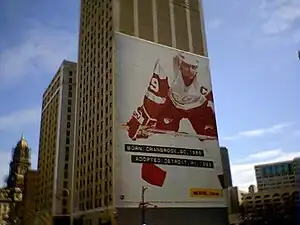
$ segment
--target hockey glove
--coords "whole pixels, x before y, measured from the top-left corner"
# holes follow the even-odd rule
[[[151,128],[155,127],[156,123],[156,120],[151,118],[147,112],[146,111],[144,107],[139,107],[133,114],[131,118],[127,124],[128,128],[128,136],[133,140],[144,138],[144,139],[148,138],[150,134],[147,130],[147,128]]]

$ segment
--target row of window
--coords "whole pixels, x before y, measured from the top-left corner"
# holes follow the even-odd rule
[[[55,75],[53,79],[52,80],[52,81],[44,93],[43,96],[44,102],[43,100],[42,108],[44,108],[47,103],[48,102],[49,102],[53,94],[52,92],[54,91],[54,92],[59,88],[60,84],[60,77],[59,73],[61,72],[58,71],[57,75]]]
[[[58,115],[60,96],[58,87],[57,86],[58,91],[47,97],[44,101],[47,104],[44,106],[44,110],[42,114],[41,129],[40,141],[39,154],[38,168],[39,172],[38,177],[38,186],[36,203],[38,208],[51,208],[52,204],[53,186],[54,168],[55,158],[55,151],[57,143],[57,127]],[[58,82],[60,81],[59,76],[56,81]]]
[[[61,190],[67,189],[68,191],[68,182],[69,172],[70,148],[71,141],[72,123],[71,118],[72,120],[72,93],[73,77],[72,79],[73,72],[69,70],[68,87],[68,94],[67,105],[68,103],[67,122],[66,136],[65,149],[65,155],[64,174],[63,189]],[[70,197],[64,194],[66,192],[63,192],[62,201],[62,214],[67,214],[68,212],[67,205],[68,207],[68,198]]]
[[[75,179],[76,189],[79,193],[79,208],[81,211],[109,205],[112,200],[112,196],[108,194],[112,189],[111,175],[112,171],[111,167],[112,157],[111,151],[112,145],[112,79],[112,17],[112,5],[110,1],[88,1],[88,6],[83,9],[83,17],[81,26],[80,49],[78,86],[78,119],[77,136],[76,163],[77,167]]]

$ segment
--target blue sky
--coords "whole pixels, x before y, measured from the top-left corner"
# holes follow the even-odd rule
[[[204,6],[209,56],[211,61],[211,70],[219,131],[221,145],[227,146],[230,151],[234,183],[244,188],[255,181],[253,164],[289,159],[300,155],[300,111],[297,88],[300,83],[300,62],[297,58],[297,51],[300,47],[300,0],[229,0],[225,1],[215,0],[204,0]],[[23,133],[28,141],[32,149],[33,166],[36,167],[39,131],[41,95],[63,59],[76,60],[79,19],[79,0],[33,0],[27,1],[5,0],[0,2],[0,104],[0,184],[8,170],[8,163],[12,148]]]

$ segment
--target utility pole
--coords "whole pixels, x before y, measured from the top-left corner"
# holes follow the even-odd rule
[[[157,205],[155,205],[145,201],[145,193],[147,189],[148,191],[148,187],[142,186],[141,198],[141,202],[140,202],[139,206],[141,209],[141,225],[146,225],[146,221],[145,217],[146,209],[148,206],[153,206],[151,207],[157,208]]]
[[[142,224],[140,225],[146,225],[145,218],[145,208],[147,207],[147,203],[145,201],[145,193],[148,188],[149,187],[142,186],[142,190],[141,197],[142,200],[140,204],[141,210],[141,220]]]

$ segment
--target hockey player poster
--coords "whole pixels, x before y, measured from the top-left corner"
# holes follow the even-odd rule
[[[148,187],[145,195],[146,201],[159,207],[225,207],[219,176],[222,172],[221,163],[213,101],[208,59],[204,57],[181,51],[122,34],[115,33],[115,57],[116,63],[114,79],[114,112],[115,150],[114,154],[115,160],[114,175],[115,179],[116,207],[137,207],[142,200],[141,197],[142,187]]]

